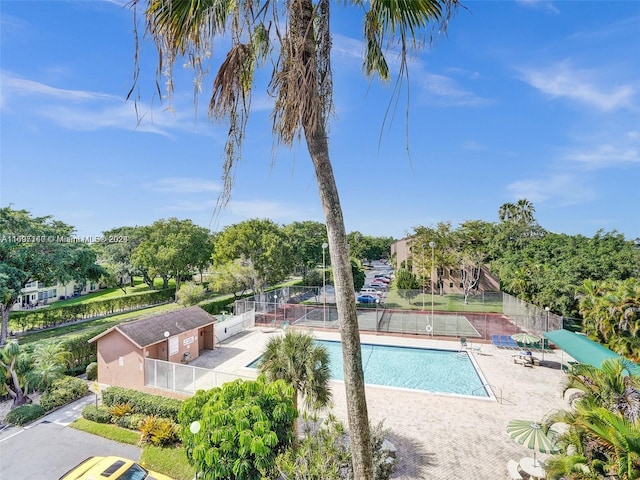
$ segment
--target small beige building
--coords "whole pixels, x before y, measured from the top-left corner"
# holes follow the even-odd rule
[[[199,307],[194,306],[159,315],[117,325],[88,341],[97,342],[98,382],[105,384],[145,391],[145,358],[154,359],[177,363],[186,363],[198,357],[203,350],[213,350],[215,343],[214,323],[217,319]]]

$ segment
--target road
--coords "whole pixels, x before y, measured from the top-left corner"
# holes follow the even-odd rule
[[[44,417],[25,428],[17,427],[8,427],[0,432],[0,479],[5,480],[55,480],[89,456],[98,455],[116,455],[138,460],[142,450],[135,446],[122,444],[97,436],[76,430],[68,425],[81,415],[82,407],[93,402],[94,397],[90,395]]]

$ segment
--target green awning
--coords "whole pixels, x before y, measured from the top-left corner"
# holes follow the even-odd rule
[[[604,346],[590,339],[584,335],[577,334],[566,330],[555,330],[543,334],[544,337],[575,359],[578,363],[588,364],[600,368],[603,361],[609,358],[625,358],[610,350]],[[632,373],[640,374],[640,367],[636,367]]]

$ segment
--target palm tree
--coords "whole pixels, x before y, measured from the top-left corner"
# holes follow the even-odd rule
[[[507,222],[511,221],[515,218],[517,209],[516,205],[510,202],[502,204],[499,208],[498,214],[500,222]]]
[[[33,360],[33,368],[29,374],[29,377],[35,388],[42,390],[47,388],[55,380],[63,376],[69,364],[70,353],[66,350],[60,342],[42,342],[37,344],[31,356]]]
[[[298,396],[302,395],[307,408],[317,409],[327,406],[331,398],[329,386],[330,373],[328,352],[324,346],[315,344],[313,336],[288,329],[284,336],[272,337],[268,342],[261,358],[260,373],[264,374],[270,381],[282,379],[294,387],[294,407],[298,410]],[[294,438],[297,434],[297,418],[293,424]]]
[[[373,468],[369,427],[355,298],[345,226],[329,152],[327,120],[332,109],[331,37],[329,25],[331,0],[241,1],[204,1],[154,0],[144,3],[147,29],[159,52],[159,75],[165,76],[169,98],[172,92],[173,66],[186,57],[196,74],[195,93],[208,69],[206,65],[216,36],[227,35],[231,46],[215,77],[208,115],[217,119],[227,118],[229,126],[223,171],[224,187],[218,204],[223,207],[229,199],[249,113],[254,71],[273,54],[270,94],[274,97],[273,130],[276,142],[291,146],[296,139],[304,138],[314,167],[327,230],[330,255],[336,290],[336,302],[341,328],[347,410],[354,474],[360,480],[373,479]],[[436,28],[443,33],[458,4],[458,0],[428,0],[417,2],[391,2],[371,0],[368,5],[361,0],[352,0],[364,13],[365,56],[364,69],[368,76],[376,75],[385,80],[392,76],[383,49],[390,44],[399,45],[400,75],[407,76],[408,52],[417,45],[415,40],[420,31]],[[134,11],[143,0],[132,0]],[[272,37],[280,41],[278,45],[271,45]]]
[[[2,382],[9,396],[13,399],[12,408],[20,406],[30,402],[28,395],[28,382],[25,377],[31,367],[30,362],[27,356],[21,349],[19,344],[15,341],[10,341],[0,348],[0,382]]]

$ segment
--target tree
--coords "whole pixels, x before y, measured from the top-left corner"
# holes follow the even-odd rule
[[[66,371],[69,366],[70,354],[61,342],[52,342],[39,342],[35,347],[31,355],[32,361],[32,369],[28,375],[31,384],[37,389],[42,391],[47,389],[55,380],[64,376]]]
[[[2,324],[0,330],[0,347],[7,341],[9,312],[18,300],[25,285],[30,281],[39,281],[49,284],[55,281],[65,284],[71,281],[82,282],[89,280],[98,280],[105,272],[103,268],[96,264],[96,254],[91,248],[76,237],[74,228],[49,216],[33,218],[27,210],[14,210],[9,207],[0,208],[0,312],[2,316]]]
[[[294,408],[298,409],[298,394],[303,395],[306,407],[316,409],[324,407],[329,403],[331,396],[329,385],[330,373],[328,352],[324,346],[315,344],[312,336],[307,334],[291,330],[287,330],[284,336],[272,337],[267,343],[259,365],[260,372],[272,381],[282,379],[294,388]],[[293,430],[295,438],[297,431],[297,424],[294,419]]]
[[[575,364],[569,372],[567,388],[579,388],[584,394],[574,402],[575,410],[568,412],[561,412],[551,415],[546,424],[562,421],[569,425],[569,431],[559,439],[564,453],[555,457],[550,462],[550,478],[560,478],[564,476],[571,478],[602,478],[610,475],[620,479],[634,479],[640,477],[640,377],[634,373],[634,365],[622,359],[605,359],[600,369],[586,364]]]
[[[294,222],[284,227],[284,232],[292,249],[292,253],[295,269],[301,271],[303,275],[307,275],[309,267],[310,269],[322,264],[323,252],[322,245],[327,242],[327,237],[326,226],[322,223],[311,221],[304,221],[300,222]],[[325,261],[330,260],[325,258]]]
[[[16,341],[10,341],[0,348],[0,378],[9,396],[13,399],[12,408],[32,402],[28,396],[28,383],[26,380],[26,376],[31,367],[31,363],[28,355],[24,352]]]
[[[292,251],[282,227],[267,219],[251,219],[227,227],[215,236],[215,252],[213,256],[214,265],[219,266],[240,258],[251,264],[256,274],[256,281],[253,287],[255,291],[262,291],[265,286],[277,283],[282,280],[292,271]]]
[[[200,390],[192,397],[184,401],[178,415],[183,443],[190,463],[195,467],[198,480],[259,480],[270,477],[277,455],[290,446],[292,439],[291,428],[297,413],[293,405],[293,388],[282,380],[269,383],[263,375],[255,381],[244,381],[239,379],[208,391]]]
[[[233,292],[235,298],[238,291],[241,297],[246,290],[253,289],[255,292],[260,283],[258,276],[251,262],[245,258],[239,258],[224,264],[217,268],[215,278],[213,284],[215,290],[227,293]]]
[[[177,303],[185,306],[189,306],[197,304],[205,298],[205,288],[200,284],[193,282],[186,282],[181,285],[180,290],[176,294]]]
[[[92,245],[98,256],[99,264],[106,270],[105,283],[110,287],[120,287],[126,294],[126,285],[134,287],[133,278],[138,272],[132,261],[132,253],[142,240],[142,229],[139,227],[124,226],[115,228],[102,232],[102,241]]]
[[[255,68],[264,64],[271,53],[273,70],[269,90],[275,100],[272,117],[275,142],[291,146],[297,139],[304,138],[315,172],[328,235],[328,241],[336,288],[336,303],[341,326],[346,396],[350,399],[347,408],[355,477],[361,480],[371,480],[373,476],[370,436],[355,298],[344,220],[330,158],[327,121],[332,108],[330,0],[306,0],[281,2],[229,2],[214,9],[209,2],[160,1],[146,3],[147,30],[155,42],[162,67],[157,70],[170,78],[167,83],[170,97],[174,63],[187,56],[195,71],[197,87],[208,69],[202,67],[210,56],[215,35],[229,34],[230,48],[215,77],[209,111],[213,118],[229,120],[229,128],[225,149],[223,206],[229,198],[236,165],[239,158],[250,108],[250,99]],[[429,0],[421,2],[394,2],[372,1],[367,11],[364,2],[357,0],[353,3],[364,12],[364,34],[366,42],[364,68],[365,74],[389,80],[392,76],[383,48],[396,42],[401,47],[396,51],[400,74],[407,76],[408,55],[420,31],[435,29],[443,33],[458,3],[454,0]],[[279,45],[271,45],[271,38],[279,39]]]
[[[133,252],[132,257],[134,265],[146,271],[151,287],[156,276],[163,278],[163,289],[168,288],[168,281],[172,276],[176,282],[176,291],[180,290],[180,284],[182,277],[188,275],[192,270],[200,269],[203,263],[203,258],[211,257],[213,245],[210,240],[210,234],[208,230],[195,224],[190,220],[179,220],[174,217],[167,220],[161,219],[146,228],[143,239]]]
[[[476,289],[480,281],[483,269],[488,259],[487,245],[487,241],[490,235],[491,227],[489,223],[477,220],[463,222],[455,232],[455,254],[461,274],[461,281],[465,304],[468,304],[468,297],[472,291]]]

